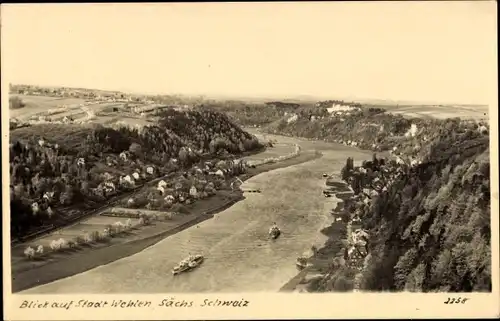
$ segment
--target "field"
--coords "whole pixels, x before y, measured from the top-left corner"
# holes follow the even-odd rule
[[[388,112],[414,118],[436,118],[441,119],[457,117],[465,119],[488,119],[489,110],[488,106],[480,105],[410,105],[397,106],[393,105],[385,106],[384,104],[383,108],[387,109]]]
[[[92,112],[96,116],[89,122],[106,125],[110,125],[118,122],[126,125],[133,126],[137,125],[142,126],[150,124],[153,117],[141,117],[124,108],[125,103],[110,102],[94,103],[86,103],[85,99],[73,98],[63,98],[43,96],[13,95],[22,99],[26,106],[19,109],[10,109],[10,118],[15,118],[21,121],[27,121],[37,116],[49,116],[51,121],[61,121],[66,117],[71,117],[75,122],[87,121],[88,114],[82,109],[81,105],[85,105],[85,108]],[[118,111],[114,110],[118,107]]]
[[[24,103],[26,104],[25,107],[18,109],[10,109],[10,118],[16,118],[20,120],[26,120],[35,115],[41,113],[43,113],[51,109],[57,108],[63,105],[67,105],[68,109],[75,108],[79,108],[79,105],[84,103],[86,101],[84,99],[74,98],[65,98],[42,96],[16,95],[11,95],[21,98]]]
[[[295,148],[294,145],[290,144],[284,144],[280,143],[278,144],[274,144],[273,147],[268,148],[263,152],[246,158],[249,162],[250,164],[257,163],[264,160],[264,159],[271,158],[276,158],[280,156],[285,156],[293,153]]]

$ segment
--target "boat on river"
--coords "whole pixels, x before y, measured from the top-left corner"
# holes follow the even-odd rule
[[[204,256],[202,255],[195,255],[187,258],[181,261],[178,265],[173,268],[172,272],[173,276],[193,269],[197,267],[202,264],[204,260]]]

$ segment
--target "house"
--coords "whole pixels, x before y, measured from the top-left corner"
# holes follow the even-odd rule
[[[52,217],[52,216],[54,213],[50,206],[49,206],[46,211],[47,211],[47,215],[50,217],[48,218]]]
[[[126,177],[120,177],[120,184],[129,184],[134,185],[135,183],[134,179],[129,175],[124,176]]]
[[[35,203],[32,203],[31,208],[32,208],[32,212],[33,214],[37,214],[39,211],[40,210],[39,205],[37,202],[33,202]]]
[[[43,254],[44,250],[44,249],[43,245],[39,245],[37,248],[36,253],[39,254]]]
[[[54,195],[54,192],[47,192],[43,195],[43,199],[44,199],[50,202],[52,199]]]
[[[135,180],[139,180],[140,176],[139,173],[135,172],[132,174],[132,176]]]
[[[128,154],[127,152],[121,152],[119,155],[120,158],[125,161],[127,160],[129,155]]]
[[[42,139],[41,138],[38,142],[39,145],[43,147],[43,146],[45,143],[46,142]]]
[[[148,166],[146,169],[146,173],[152,175],[154,174],[154,168],[152,166]]]
[[[369,235],[365,230],[361,229],[357,229],[356,231],[352,232],[351,236],[353,240],[354,243],[358,244],[365,245],[368,239],[369,239]]]
[[[102,178],[106,181],[109,181],[113,179],[113,176],[107,172],[104,172],[102,176],[104,177]]]
[[[163,180],[160,180],[159,184],[158,182],[158,187],[165,187],[163,188],[167,187],[167,183]]]
[[[84,166],[85,164],[85,159],[83,158],[78,158],[77,163],[78,166]]]
[[[115,192],[116,190],[115,184],[112,182],[107,181],[109,182],[104,182],[104,183],[103,187],[106,192],[108,193]]]
[[[195,186],[191,186],[190,191],[189,189],[189,193],[193,198],[194,196],[194,198],[198,196],[198,192]]]
[[[176,182],[174,186],[175,189],[178,190],[182,189],[183,185],[181,182]]]
[[[221,176],[219,177],[224,177],[224,172],[223,171],[219,169],[219,171],[218,169],[215,173],[215,175]]]
[[[164,200],[167,204],[171,204],[170,205],[174,203],[175,199],[176,198],[172,195],[167,195],[164,199]]]
[[[287,119],[287,123],[289,124],[297,121],[298,119],[298,115],[296,114],[292,115],[291,117]]]
[[[164,195],[165,191],[165,187],[163,186],[158,186],[157,189],[160,193],[162,195]]]

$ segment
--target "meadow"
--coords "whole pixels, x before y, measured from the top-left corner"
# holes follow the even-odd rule
[[[458,117],[462,119],[473,119],[477,120],[484,119],[488,120],[489,107],[485,105],[400,105],[389,105],[384,107],[388,113],[397,114],[408,117],[415,118],[429,118],[442,119]]]
[[[55,109],[64,105],[69,109],[75,108],[79,108],[79,105],[85,103],[85,99],[75,98],[64,98],[44,96],[16,95],[11,95],[14,97],[20,97],[25,104],[24,108],[14,109],[10,109],[9,114],[10,118],[16,118],[20,120],[26,120],[35,115],[44,113],[51,109]]]

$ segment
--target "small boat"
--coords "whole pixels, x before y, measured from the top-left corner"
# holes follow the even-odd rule
[[[193,269],[197,267],[204,261],[204,257],[201,255],[197,255],[190,257],[181,261],[178,265],[173,268],[172,273],[174,275]]]
[[[303,270],[302,269],[306,268],[308,264],[307,259],[306,257],[298,257],[296,261],[296,265],[299,269]]]
[[[273,228],[270,232],[269,235],[272,239],[276,239],[281,235],[281,231],[277,228]]]

